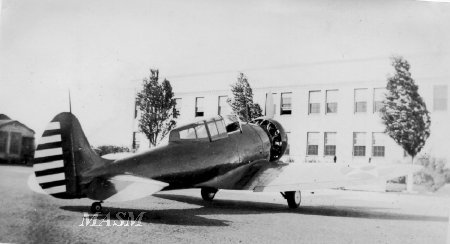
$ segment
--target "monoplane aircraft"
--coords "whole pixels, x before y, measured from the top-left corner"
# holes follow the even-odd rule
[[[417,170],[417,168],[394,164],[379,165],[369,164],[354,166],[341,163],[284,163],[280,160],[284,153],[288,144],[288,138],[282,125],[270,117],[263,117],[248,123],[241,122],[236,115],[220,116],[194,122],[174,129],[170,132],[168,145],[163,146],[115,160],[102,158],[92,149],[85,136],[78,120],[72,113],[64,112],[59,114],[48,124],[36,149],[33,168],[35,177],[30,177],[29,184],[37,191],[42,191],[56,198],[67,199],[89,198],[96,201],[91,206],[91,212],[102,211],[102,201],[127,201],[142,198],[162,190],[200,188],[202,198],[207,201],[212,201],[217,191],[221,189],[280,192],[286,200],[290,208],[298,208],[301,200],[301,190],[310,190],[351,186],[402,176]]]

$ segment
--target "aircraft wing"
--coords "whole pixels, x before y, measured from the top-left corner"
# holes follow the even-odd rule
[[[381,180],[387,180],[406,175],[420,170],[421,166],[415,166],[403,164],[369,164],[353,165],[329,163],[287,163],[262,161],[252,164],[248,164],[237,168],[222,175],[197,185],[197,187],[211,187],[219,189],[251,190],[256,192],[267,191],[280,192],[284,191],[311,190],[344,187],[377,183]]]
[[[379,182],[381,180],[387,180],[409,174],[420,170],[421,166],[417,166],[401,164],[384,164],[380,165],[372,164],[352,165],[328,163],[292,163],[290,164],[273,164],[269,166],[261,168],[255,176],[250,180],[246,186],[247,189],[257,192],[268,191],[277,191],[313,190],[329,188],[345,187]]]

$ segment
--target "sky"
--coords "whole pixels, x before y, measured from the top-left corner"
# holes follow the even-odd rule
[[[134,93],[144,77],[148,77],[150,68],[160,69],[160,76],[170,80],[175,92],[187,92],[200,90],[227,89],[241,71],[247,75],[253,87],[350,81],[384,80],[391,70],[389,56],[402,54],[411,64],[413,77],[417,79],[432,77],[450,80],[450,3],[400,0],[362,1],[298,1],[290,0],[270,1],[266,0],[230,1],[207,0],[175,1],[130,0],[126,1],[96,0],[4,0],[1,5],[0,40],[0,112],[33,128],[39,137],[46,125],[57,113],[68,110],[68,91],[72,92],[72,112],[78,117],[91,144],[96,145],[108,144],[130,145],[131,137]]]

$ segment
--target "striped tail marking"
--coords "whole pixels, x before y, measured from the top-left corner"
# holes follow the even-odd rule
[[[48,124],[38,145],[35,154],[33,169],[35,171],[36,179],[40,186],[49,194],[57,194],[66,192],[66,177],[63,153],[61,131],[61,127],[60,122],[56,121]]]

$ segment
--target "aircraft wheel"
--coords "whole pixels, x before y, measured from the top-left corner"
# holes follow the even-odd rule
[[[218,190],[213,188],[202,188],[201,191],[201,195],[203,199],[203,200],[208,201],[212,201],[214,199],[215,195],[216,194]]]
[[[101,202],[94,202],[91,206],[90,211],[91,209],[92,214],[93,213],[101,212],[102,210]]]
[[[284,195],[287,201],[289,208],[293,209],[298,208],[301,202],[301,192],[299,191],[287,191],[289,192],[285,192]]]

